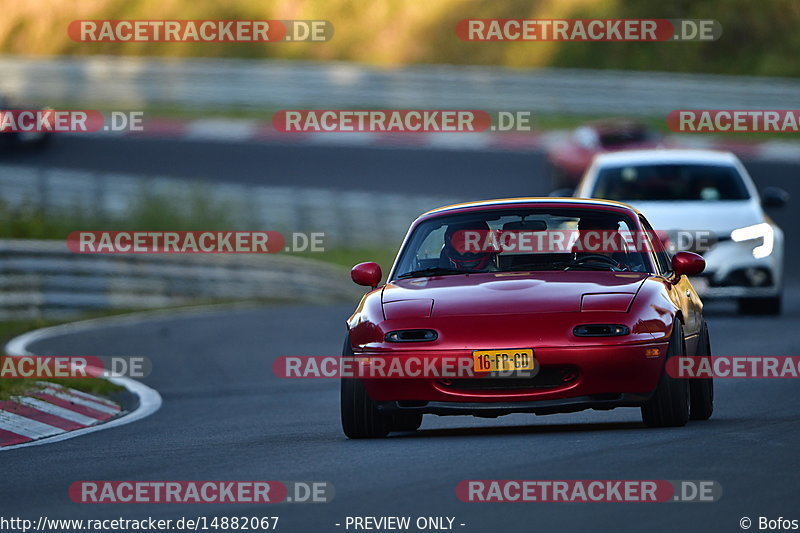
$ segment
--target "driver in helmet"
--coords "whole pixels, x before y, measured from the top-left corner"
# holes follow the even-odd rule
[[[585,260],[591,260],[593,256],[604,256],[616,263],[619,268],[624,268],[626,261],[628,248],[623,236],[619,231],[619,221],[612,217],[604,216],[596,217],[582,217],[578,223],[578,237],[572,248],[576,261]]]
[[[469,271],[487,272],[495,269],[494,259],[497,254],[497,250],[487,251],[480,249],[475,251],[469,250],[465,247],[464,234],[457,232],[468,231],[479,232],[480,237],[479,241],[483,243],[491,229],[486,221],[476,221],[457,224],[452,224],[447,227],[444,238],[444,245],[440,257],[440,266],[446,268],[454,268]]]

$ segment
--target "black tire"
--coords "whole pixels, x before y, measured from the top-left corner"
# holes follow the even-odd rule
[[[738,310],[740,314],[761,315],[777,315],[781,314],[782,300],[781,296],[774,296],[776,297],[752,298],[742,298],[738,300]]]
[[[689,419],[689,409],[690,401],[689,384],[687,379],[672,378],[666,371],[666,365],[654,394],[641,408],[643,422],[649,427],[680,427],[686,425]],[[685,355],[685,347],[682,324],[676,319],[668,347],[667,360],[671,357],[679,357]]]
[[[386,437],[392,428],[393,416],[379,412],[375,403],[369,396],[364,387],[362,380],[355,378],[341,378],[340,400],[342,428],[346,436],[351,439],[379,438]],[[348,335],[344,342],[343,356],[353,355]]]
[[[710,418],[713,412],[714,402],[714,389],[713,378],[702,379],[690,379],[690,420],[706,420]],[[712,354],[709,335],[707,326],[704,322],[701,332],[698,347],[697,356],[711,356]]]

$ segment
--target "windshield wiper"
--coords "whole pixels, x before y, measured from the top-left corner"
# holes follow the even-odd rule
[[[564,270],[576,270],[583,269],[590,270],[613,271],[615,272],[624,270],[619,269],[609,264],[599,263],[571,263],[566,266]]]
[[[614,262],[613,264],[588,258],[584,260],[580,259],[570,261],[564,269],[565,271],[573,269],[580,270],[578,269],[595,270],[606,270],[614,272],[621,272],[630,271],[630,266]]]
[[[397,276],[398,279],[402,279],[414,277],[418,277],[442,275],[465,274],[475,273],[475,271],[471,271],[442,267],[431,267],[428,268],[412,271]]]

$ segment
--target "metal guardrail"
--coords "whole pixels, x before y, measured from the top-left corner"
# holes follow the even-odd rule
[[[315,261],[293,257],[270,255],[189,255],[169,254],[161,255],[127,254],[81,255],[70,252],[63,241],[0,240],[0,320],[28,318],[68,318],[85,311],[146,309],[213,301],[235,301],[271,299],[303,301],[354,299],[361,292],[350,280],[346,269]]]
[[[255,186],[160,177],[9,165],[0,165],[0,202],[15,208],[27,206],[52,214],[93,214],[105,219],[127,219],[139,204],[157,198],[175,212],[188,211],[195,200],[201,200],[225,211],[225,219],[231,223],[229,229],[324,233],[325,247],[345,246],[352,248],[372,247],[395,248],[403,238],[410,222],[420,214],[433,208],[462,201],[462,197],[436,197],[370,192],[295,187]]]
[[[536,112],[659,115],[677,109],[708,108],[768,109],[795,108],[800,85],[796,79],[677,73],[543,68],[530,70],[476,66],[415,66],[393,69],[381,69],[353,63],[267,60],[146,58],[97,56],[41,58],[0,56],[0,92],[37,103],[68,102],[134,107],[149,104],[172,106],[248,109],[307,107],[467,108],[527,110]]]
[[[301,300],[355,297],[361,292],[351,283],[347,270],[321,262],[277,254],[182,255],[112,254],[86,255],[69,252],[64,241],[0,240],[0,319],[30,317],[68,317],[85,310],[154,308],[204,301],[265,299],[270,298]],[[347,191],[207,183],[172,178],[103,173],[6,165],[0,165],[0,205],[13,209],[30,209],[44,212],[46,217],[81,213],[97,215],[100,220],[125,220],[140,201],[165,200],[173,211],[185,210],[199,194],[215,208],[223,208],[234,229],[324,233],[323,245],[327,248],[345,244],[350,247],[398,247],[410,222],[422,212],[458,199]]]
[[[86,310],[155,308],[205,301],[287,298],[295,300],[355,297],[362,292],[350,282],[347,270],[326,263],[277,254],[155,254],[73,254],[63,241],[0,240],[0,319],[31,317],[69,317]],[[231,229],[284,231],[286,237],[293,232],[323,232],[325,248],[346,245],[353,248],[381,247],[394,248],[400,244],[410,222],[425,210],[461,200],[457,198],[439,198],[379,193],[208,183],[170,178],[0,165],[0,206],[13,209],[32,209],[54,217],[92,213],[102,220],[126,220],[139,200],[158,198],[178,213],[201,195],[217,208],[224,208]]]

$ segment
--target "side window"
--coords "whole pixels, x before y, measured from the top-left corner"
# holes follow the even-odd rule
[[[408,270],[414,270],[430,268],[434,268],[440,266],[440,259],[444,243],[445,232],[447,228],[445,225],[432,230],[424,238],[417,249],[415,255],[410,258],[412,262]]]
[[[446,228],[447,227],[443,226],[442,227],[435,229],[428,234],[418,248],[416,256],[417,260],[425,260],[434,259],[438,261],[444,242],[444,236]]]
[[[647,233],[652,243],[654,252],[651,254],[655,259],[660,274],[666,276],[672,273],[671,257],[667,249],[663,246],[661,246],[657,235],[649,223],[644,217],[640,216],[640,222]]]
[[[632,272],[647,272],[648,269],[646,257],[646,253],[637,250],[630,238],[632,234],[632,230],[627,220],[619,220],[617,231],[622,235],[625,240],[625,252],[621,254],[615,254],[611,256],[621,261],[620,262],[627,266]]]

